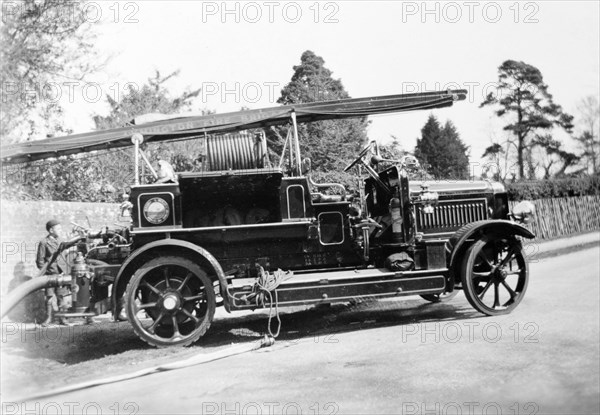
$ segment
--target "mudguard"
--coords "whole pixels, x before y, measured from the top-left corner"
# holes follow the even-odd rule
[[[508,220],[486,220],[470,223],[459,230],[447,241],[446,246],[447,260],[449,269],[453,269],[457,259],[457,255],[463,251],[466,246],[465,242],[476,235],[476,237],[487,234],[492,234],[504,236],[519,236],[530,239],[535,238],[534,234],[526,228],[519,224]]]
[[[223,300],[223,304],[227,312],[230,312],[230,307],[229,298],[227,294],[227,281],[223,270],[216,258],[207,250],[199,246],[187,241],[176,239],[161,239],[144,245],[130,255],[120,268],[112,288],[112,300],[113,315],[117,316],[117,304],[120,296],[118,292],[120,288],[124,291],[122,287],[121,279],[131,265],[135,265],[136,260],[140,259],[154,249],[161,248],[161,254],[164,254],[164,248],[177,248],[177,253],[190,253],[196,257],[200,256],[204,260],[203,262],[212,268],[219,281],[220,289]]]

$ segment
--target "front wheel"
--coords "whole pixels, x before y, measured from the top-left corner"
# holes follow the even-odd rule
[[[185,258],[168,256],[156,258],[148,262],[135,272],[126,289],[125,299],[128,318],[135,332],[142,340],[156,347],[187,346],[199,339],[208,329],[213,319],[216,303],[215,292],[212,282],[205,272],[195,263]]]
[[[471,305],[477,310],[487,315],[494,315],[509,314],[521,301],[528,286],[528,268],[521,243],[513,237],[501,238],[483,237],[472,245],[467,251],[463,261],[461,277],[465,295]]]

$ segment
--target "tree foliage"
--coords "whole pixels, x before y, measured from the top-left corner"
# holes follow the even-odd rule
[[[539,147],[545,152],[546,158],[545,162],[542,165],[542,162],[534,163],[533,161],[528,164],[531,166],[535,166],[536,164],[540,164],[544,171],[543,178],[548,179],[553,176],[558,177],[564,176],[567,168],[574,166],[580,161],[580,157],[574,153],[564,149],[563,143],[553,138],[549,133],[545,135],[537,135],[532,141],[532,145]],[[558,166],[557,170],[553,173],[551,173],[552,167]]]
[[[408,153],[404,150],[398,137],[394,135],[391,135],[392,141],[387,143],[383,143],[378,145],[380,154],[381,154],[382,158],[392,160],[399,160]]]
[[[298,129],[302,156],[310,157],[315,170],[323,172],[332,171],[341,171],[345,165],[355,157],[367,140],[366,129],[368,122],[365,118],[343,120],[330,120],[299,124]],[[282,89],[280,97],[277,102],[286,105],[349,98],[349,94],[345,90],[340,79],[333,79],[331,70],[324,66],[325,62],[323,58],[308,50],[301,55],[301,63],[293,67],[294,73],[289,83]],[[279,134],[269,134],[269,141],[276,150],[282,147],[281,137],[285,137],[285,133],[282,129],[278,129]]]
[[[0,49],[0,82],[2,86],[2,104],[0,114],[0,132],[4,144],[33,139],[43,138],[59,133],[67,133],[62,122],[62,110],[58,98],[62,93],[64,83],[80,80],[100,66],[94,52],[94,38],[93,23],[89,22],[82,11],[83,4],[67,0],[26,0],[19,2],[3,2],[2,26],[0,30],[0,37],[2,45]]]
[[[578,177],[555,178],[540,180],[532,180],[520,181],[506,184],[509,200],[519,201],[524,200],[530,200],[548,198],[571,197],[590,195],[600,195],[600,176],[596,175],[585,175]]]
[[[146,83],[138,87],[131,85],[120,101],[116,101],[109,95],[105,96],[110,107],[110,113],[105,116],[95,116],[94,121],[98,130],[120,127],[131,124],[135,117],[147,114],[174,114],[189,111],[194,99],[199,94],[200,90],[188,90],[177,96],[172,97],[166,85],[168,81],[179,75],[179,70],[164,76],[157,70],[153,77],[148,79]],[[162,143],[142,145],[151,163],[161,157],[172,163],[176,171],[191,171],[196,167],[195,159],[198,153],[197,144],[192,141],[186,141],[175,143]],[[111,180],[120,188],[125,188],[133,183],[134,174],[133,167],[133,150],[129,149],[120,153],[102,155],[100,161],[109,166],[117,165],[125,167],[121,169],[108,168],[112,176]],[[151,179],[150,171],[143,166],[141,171],[147,181]]]
[[[132,147],[104,152],[87,153],[32,163],[28,167],[16,168],[15,174],[7,174],[2,191],[2,197],[12,199],[37,199],[100,202],[119,202],[120,193],[134,182],[134,156]],[[187,91],[176,97],[171,97],[165,84],[170,79],[178,75],[178,71],[163,77],[157,70],[153,78],[139,88],[130,88],[120,101],[114,101],[107,94],[107,100],[111,109],[107,116],[96,116],[94,120],[98,129],[121,127],[129,124],[134,117],[149,113],[171,114],[188,110],[199,91]],[[196,145],[193,141],[159,144],[151,144],[146,147],[146,153],[151,161],[160,157],[170,160],[176,170],[193,170],[197,153]]]
[[[124,95],[120,101],[116,101],[109,95],[105,95],[111,111],[105,116],[95,116],[94,120],[97,130],[120,127],[130,124],[134,117],[146,114],[170,114],[179,113],[190,109],[194,99],[200,93],[200,89],[191,91],[186,91],[176,97],[171,97],[168,89],[165,84],[171,79],[179,75],[179,70],[162,77],[160,72],[156,71],[153,77],[148,79],[146,83],[140,86],[129,84],[128,91]]]
[[[583,127],[580,135],[574,137],[578,144],[582,153],[581,157],[587,171],[597,175],[600,170],[600,136],[598,131],[600,119],[600,108],[597,96],[590,95],[581,100],[577,107],[580,114],[580,122]]]
[[[469,179],[469,167],[468,148],[462,141],[456,128],[452,122],[448,120],[443,127],[432,113],[421,131],[421,138],[417,139],[417,143],[415,149],[415,155],[421,164],[426,170],[430,174],[436,179]]]
[[[534,138],[546,132],[551,131],[553,127],[558,126],[569,132],[573,129],[573,117],[563,111],[562,107],[554,103],[552,95],[548,92],[548,85],[544,83],[543,77],[539,69],[522,61],[507,60],[501,64],[498,70],[499,75],[498,84],[495,92],[489,94],[479,107],[492,106],[500,107],[495,112],[498,117],[507,117],[511,120],[503,129],[510,132],[514,135],[514,140],[508,141],[507,146],[513,145],[516,149],[519,177],[524,179],[526,164],[529,160],[529,170],[530,176],[534,169],[531,164],[531,145]],[[538,141],[538,145],[542,145],[545,141]]]

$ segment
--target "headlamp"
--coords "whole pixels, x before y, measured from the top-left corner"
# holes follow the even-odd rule
[[[143,211],[145,219],[150,223],[156,225],[163,223],[169,216],[170,211],[168,204],[164,199],[157,197],[150,199],[144,204]]]
[[[521,201],[513,208],[512,215],[515,220],[522,223],[526,224],[531,222],[535,215],[535,206],[532,202],[528,201]]]

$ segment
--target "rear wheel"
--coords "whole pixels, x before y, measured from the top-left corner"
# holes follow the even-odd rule
[[[484,237],[473,244],[466,252],[463,262],[461,278],[464,292],[470,304],[477,310],[488,315],[508,314],[519,304],[525,293],[528,283],[528,269],[521,243],[513,237],[501,238]]]
[[[156,347],[187,346],[199,339],[209,328],[215,312],[215,293],[212,282],[204,270],[190,260],[179,257],[159,257],[148,262],[135,272],[126,289],[125,299],[128,318],[136,334],[143,340]]]

